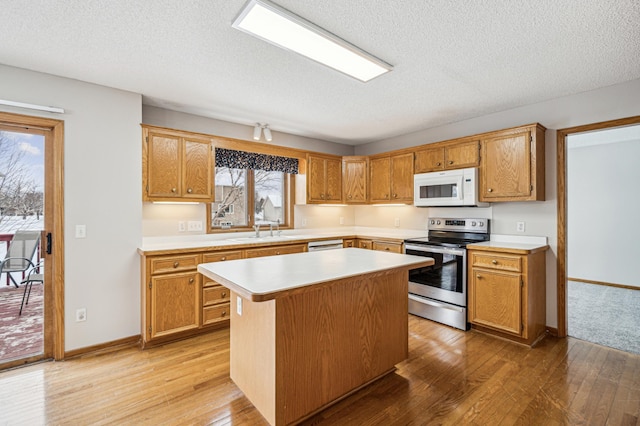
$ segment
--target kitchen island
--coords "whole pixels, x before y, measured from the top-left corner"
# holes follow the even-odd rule
[[[202,264],[198,266],[198,272],[231,289],[230,376],[271,425],[285,425],[297,423],[394,370],[394,366],[408,357],[408,270],[433,264],[430,258],[351,248]]]

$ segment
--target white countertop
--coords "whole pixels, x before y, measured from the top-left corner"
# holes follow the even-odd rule
[[[304,240],[326,238],[338,238],[350,236],[357,236],[361,238],[388,238],[402,240],[410,238],[423,237],[427,235],[427,230],[418,230],[387,228],[353,227],[342,227],[338,228],[323,228],[299,230],[290,230],[282,231],[282,235],[270,237],[268,229],[260,232],[261,238],[252,238],[256,232],[232,233],[158,237],[145,237],[139,250],[143,252],[167,250],[174,250],[210,247],[214,248],[245,244],[265,244],[288,241],[293,242]]]
[[[475,243],[467,245],[467,249],[481,249],[483,248],[499,250],[498,249],[510,250],[535,251],[548,246],[547,237],[533,236],[501,235],[499,234],[492,234],[489,241],[485,242]]]
[[[431,258],[355,248],[341,249],[245,259],[203,264],[198,265],[198,272],[224,285],[242,296],[258,301],[273,299],[279,293],[293,289],[374,272],[412,266],[427,266],[434,263]]]

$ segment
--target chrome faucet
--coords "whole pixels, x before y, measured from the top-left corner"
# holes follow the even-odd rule
[[[260,225],[258,224],[254,225],[253,228],[254,228],[256,232],[255,237],[258,238],[260,237]]]

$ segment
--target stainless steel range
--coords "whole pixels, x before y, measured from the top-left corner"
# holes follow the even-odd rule
[[[467,257],[466,248],[467,244],[489,240],[489,219],[430,218],[428,224],[428,237],[405,240],[405,253],[419,256],[432,257],[435,261],[434,265],[409,271],[409,313],[449,325],[464,330],[469,330],[467,318]]]

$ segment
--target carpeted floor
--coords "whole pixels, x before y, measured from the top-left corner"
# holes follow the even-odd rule
[[[18,315],[24,291],[23,287],[6,286],[2,285],[0,289],[0,362],[41,354],[43,350],[43,285],[34,283],[28,303],[23,309],[22,316]]]
[[[632,353],[640,354],[640,290],[635,290],[568,281],[568,334],[573,337]]]

